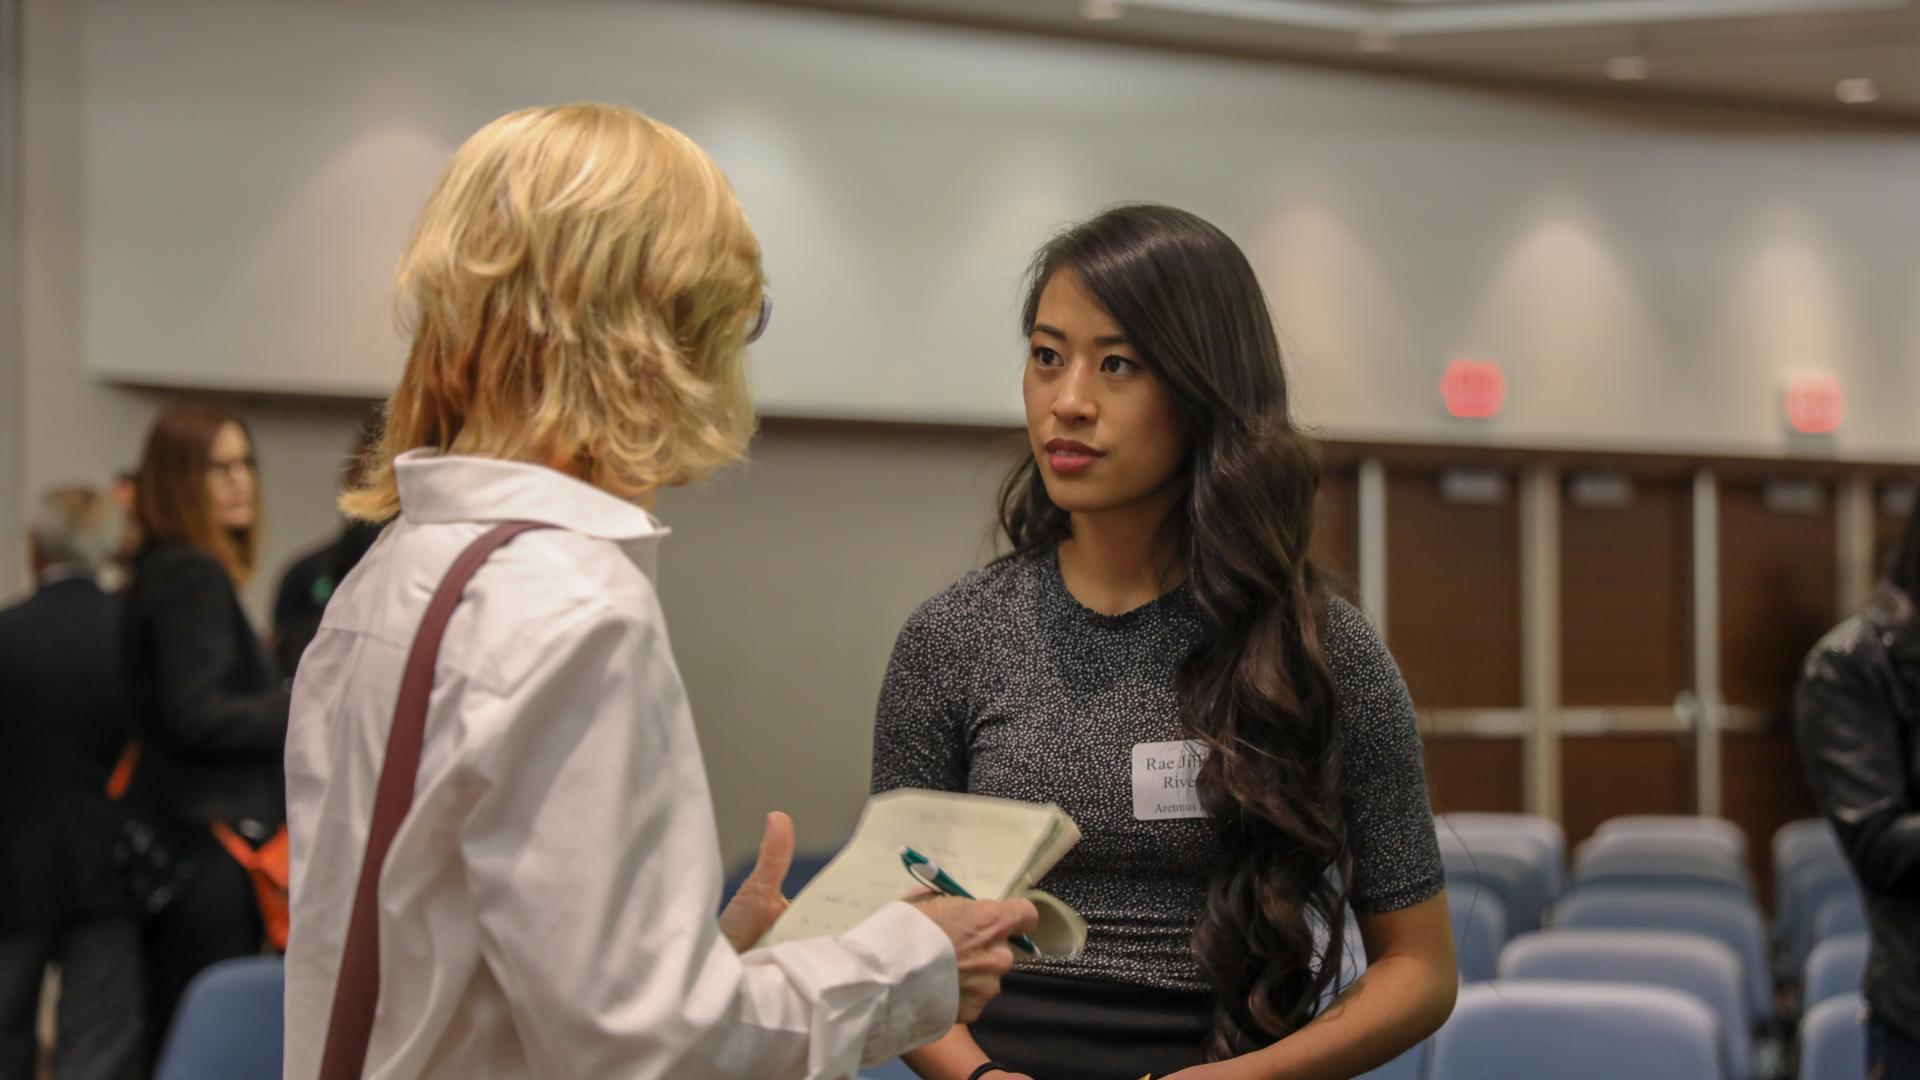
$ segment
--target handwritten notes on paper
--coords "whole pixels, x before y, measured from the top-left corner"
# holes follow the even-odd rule
[[[902,789],[873,797],[865,809],[851,841],[794,900],[790,908],[758,944],[761,948],[789,940],[842,934],[890,902],[919,891],[901,863],[900,848],[909,846],[931,858],[977,897],[990,900],[1028,895],[1042,910],[1041,929],[1032,938],[1046,952],[1074,952],[1085,940],[1085,923],[1063,903],[1031,888],[1079,841],[1079,830],[1059,807],[957,793]]]

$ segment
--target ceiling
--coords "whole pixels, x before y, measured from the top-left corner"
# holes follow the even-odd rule
[[[1695,98],[1920,123],[1920,0],[1120,0],[783,0],[792,4],[1198,50],[1393,69],[1424,74],[1581,87],[1622,95]],[[1870,79],[1875,100],[1851,104],[1840,101],[1841,81]],[[1616,79],[1639,68],[1642,79]]]

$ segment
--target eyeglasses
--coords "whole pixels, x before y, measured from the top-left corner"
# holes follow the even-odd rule
[[[770,323],[773,307],[773,302],[770,294],[763,293],[761,303],[749,327],[745,340],[745,344],[753,344],[764,334]]]
[[[251,475],[257,471],[257,459],[250,455],[245,457],[229,461],[209,461],[208,472],[210,476],[217,475],[226,480],[233,480],[244,474]]]

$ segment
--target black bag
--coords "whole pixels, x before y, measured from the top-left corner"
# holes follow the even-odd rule
[[[107,794],[114,803],[120,819],[120,834],[115,843],[113,854],[130,899],[135,917],[150,920],[168,908],[186,889],[194,872],[191,864],[180,862],[174,832],[139,810],[138,801],[127,798],[140,757],[139,740],[130,740],[107,784]]]

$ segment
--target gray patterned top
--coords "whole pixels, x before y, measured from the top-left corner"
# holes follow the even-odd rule
[[[1132,782],[1134,745],[1182,738],[1176,711],[1176,670],[1205,631],[1202,614],[1185,586],[1120,616],[1103,615],[1083,607],[1064,587],[1055,552],[998,562],[967,576],[917,609],[898,638],[879,701],[872,784],[875,793],[902,787],[961,791],[1060,805],[1079,825],[1084,839],[1040,884],[1087,917],[1087,950],[1078,958],[1031,961],[1030,970],[1184,991],[1206,990],[1189,946],[1218,844],[1203,819],[1136,820]],[[1354,909],[1363,914],[1400,909],[1436,895],[1444,884],[1411,702],[1393,660],[1358,609],[1333,599],[1323,621],[1323,644],[1336,684],[1349,834],[1355,851]]]

